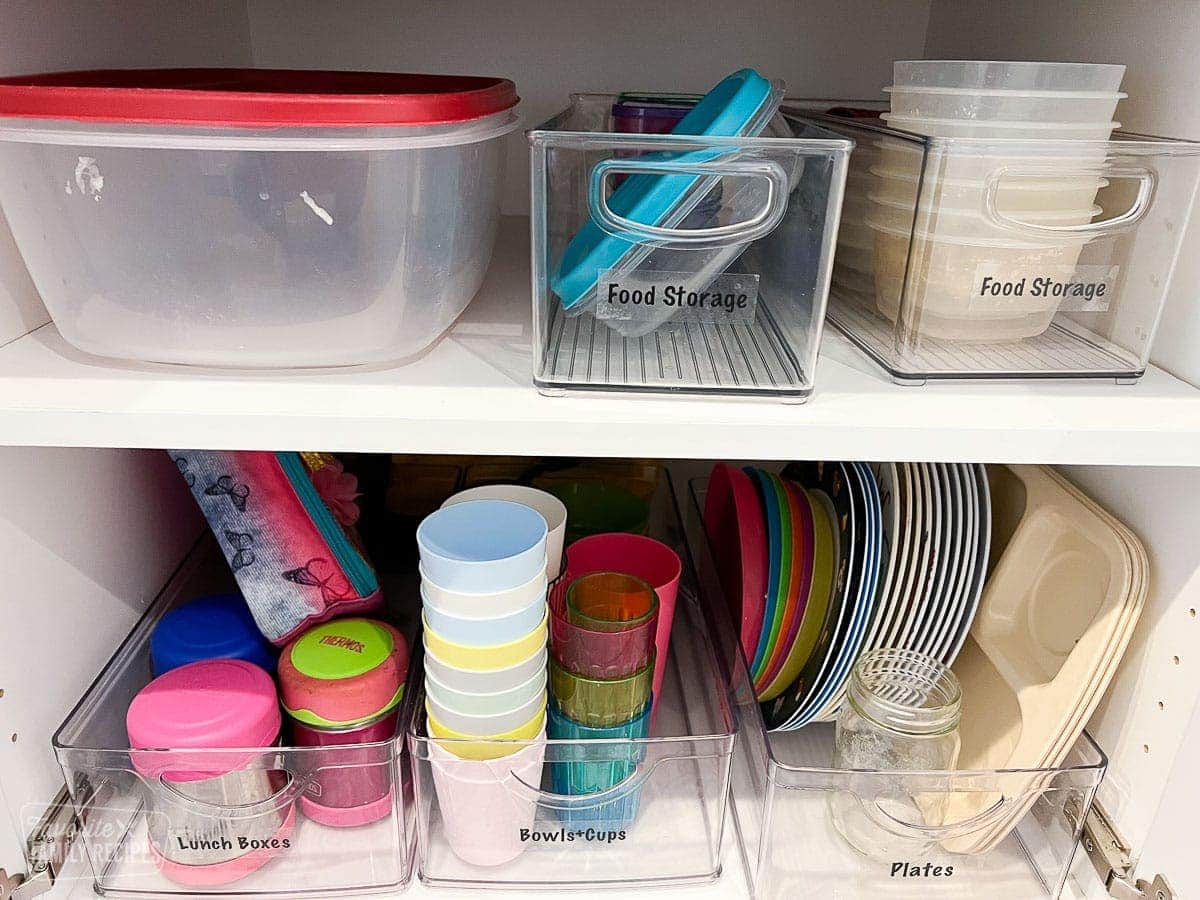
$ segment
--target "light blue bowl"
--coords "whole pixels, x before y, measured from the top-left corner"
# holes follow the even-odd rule
[[[429,579],[446,590],[470,593],[484,593],[508,590],[530,582],[545,566],[547,523],[539,513],[525,505],[509,501],[488,499],[464,502],[439,509],[426,517],[419,525],[416,535],[422,567]]]
[[[509,643],[527,635],[538,627],[545,616],[547,592],[543,592],[536,600],[513,613],[496,617],[463,617],[441,610],[432,603],[422,586],[421,595],[426,621],[435,633],[452,642],[468,646],[481,647]]]

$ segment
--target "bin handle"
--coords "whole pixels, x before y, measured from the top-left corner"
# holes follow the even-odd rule
[[[720,246],[744,243],[766,236],[781,222],[786,211],[790,180],[784,168],[772,160],[686,161],[636,159],[604,159],[593,167],[589,183],[588,202],[590,216],[605,231],[630,241]],[[644,224],[612,211],[605,196],[605,181],[612,174],[649,175],[678,175],[713,178],[727,176],[764,179],[767,183],[767,196],[762,208],[754,216],[741,222],[704,228],[688,229]]]
[[[1124,167],[1103,169],[1102,176],[1137,180],[1139,184],[1138,193],[1131,207],[1120,215],[1104,221],[1070,225],[1044,225],[1024,222],[998,210],[997,197],[1002,179],[1017,177],[1101,177],[1101,172],[1096,169],[1065,170],[1052,166],[1037,167],[1001,167],[987,175],[984,203],[984,214],[991,224],[1022,234],[1043,237],[1083,236],[1092,237],[1113,233],[1131,228],[1144,217],[1152,205],[1158,182],[1156,172],[1142,167]]]
[[[638,766],[625,778],[606,789],[586,794],[561,794],[545,791],[525,781],[515,772],[510,772],[512,783],[509,789],[514,796],[550,809],[567,810],[583,809],[621,800],[641,790],[644,784],[661,760],[656,760],[651,766]],[[570,761],[550,762],[550,764],[580,764]]]
[[[300,777],[284,770],[288,780],[285,784],[272,794],[264,799],[244,804],[215,804],[195,798],[183,792],[167,779],[165,773],[158,777],[156,786],[160,788],[174,800],[195,808],[202,813],[206,810],[212,810],[214,817],[233,819],[255,818],[269,812],[285,809],[293,804],[305,792],[313,778],[311,774]]]
[[[932,825],[907,821],[894,815],[884,808],[877,798],[873,802],[876,812],[886,820],[902,829],[915,832],[935,840],[941,840],[968,835],[997,823],[1007,814],[1008,807],[1012,805],[1012,799],[1002,796],[983,811],[960,821],[948,824]]]

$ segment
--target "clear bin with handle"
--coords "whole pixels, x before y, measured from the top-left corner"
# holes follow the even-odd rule
[[[545,393],[583,389],[772,396],[796,403],[812,393],[850,141],[813,124],[772,118],[760,138],[616,133],[613,118],[614,94],[573,95],[570,108],[531,132],[534,383]],[[672,194],[656,218],[621,208],[613,191],[634,177],[653,194]],[[596,237],[588,252],[578,252],[584,228]]]
[[[901,384],[944,378],[1100,377],[1136,381],[1145,371],[1200,181],[1200,143],[1117,133],[1108,140],[1047,140],[927,137],[888,128],[871,120],[850,120],[821,115],[817,121],[868,148],[869,165],[846,209],[857,218],[844,220],[843,228],[871,238],[863,250],[842,245],[835,260],[829,320]]]

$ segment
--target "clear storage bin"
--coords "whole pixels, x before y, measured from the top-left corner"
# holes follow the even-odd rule
[[[288,898],[395,890],[408,882],[412,850],[412,787],[402,738],[318,747],[289,747],[286,724],[281,745],[271,749],[130,750],[125,725],[126,710],[136,694],[151,680],[150,634],[162,616],[177,605],[214,589],[229,589],[228,569],[214,547],[195,553],[148,610],[53,737],[53,745],[82,828],[82,838],[99,894],[118,897],[232,896]],[[359,784],[390,797],[390,810],[379,820],[355,827],[331,827],[306,817],[302,797],[320,800],[321,784]],[[195,781],[179,768],[184,763],[200,772],[229,772],[219,780]],[[412,692],[407,689],[397,722],[405,722]],[[412,626],[400,629],[411,637]]]
[[[617,134],[611,117],[616,95],[575,94],[571,107],[531,133],[532,177],[533,356],[535,385],[546,394],[567,390],[675,391],[768,396],[802,402],[812,391],[850,142],[808,122],[789,124],[777,115],[760,138]],[[661,222],[645,223],[654,216],[620,215],[608,204],[614,184],[635,175],[658,187],[675,184],[680,190]],[[588,222],[600,228],[611,252],[603,260],[567,255],[572,240]],[[584,295],[560,297],[566,277],[587,283]]]
[[[622,887],[705,881],[719,877],[731,762],[737,724],[697,600],[695,581],[688,563],[679,590],[665,677],[648,737],[563,740],[493,741],[432,739],[426,730],[422,703],[416,699],[409,738],[414,770],[418,831],[418,876],[424,883],[464,889]],[[652,511],[651,532],[687,558],[681,524],[670,485],[664,477]]]
[[[1124,381],[1137,379],[1145,371],[1200,179],[1200,143],[1120,134],[1107,141],[1036,141],[922,137],[862,121],[821,116],[820,122],[866,147],[865,207],[849,196],[847,208],[866,212],[863,224],[872,234],[869,263],[860,251],[839,249],[829,307],[830,321],[899,382],[916,383],[942,378],[1106,377]]]
[[[702,524],[707,478],[692,481],[687,526],[698,575],[703,612],[709,623],[740,722],[731,781],[732,806],[745,862],[759,898],[896,897],[995,900],[1057,898],[1069,874],[1085,818],[1107,766],[1106,756],[1084,733],[1059,767],[1032,770],[896,772],[833,769],[834,724],[820,722],[792,732],[766,732],[740,646],[730,623],[713,556]],[[982,810],[968,818],[945,820],[930,814],[946,796],[963,802],[946,805]],[[869,856],[852,849],[835,828],[835,817],[867,845],[879,848]]]

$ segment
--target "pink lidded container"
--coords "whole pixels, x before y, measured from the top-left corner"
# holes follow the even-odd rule
[[[310,772],[298,805],[308,818],[331,827],[351,827],[377,821],[393,812],[393,741],[410,658],[404,636],[391,625],[363,617],[326,622],[305,632],[283,649],[278,668],[281,700],[291,723],[293,744],[304,747],[345,747],[341,750],[326,750],[312,757],[317,768]]]
[[[163,674],[144,687],[132,700],[125,717],[132,762],[144,785],[149,841],[156,863],[167,879],[190,886],[213,886],[231,883],[253,872],[290,847],[295,818],[293,782],[285,772],[270,769],[274,754],[261,752],[277,744],[282,723],[273,678],[259,666],[236,658],[192,662]]]

